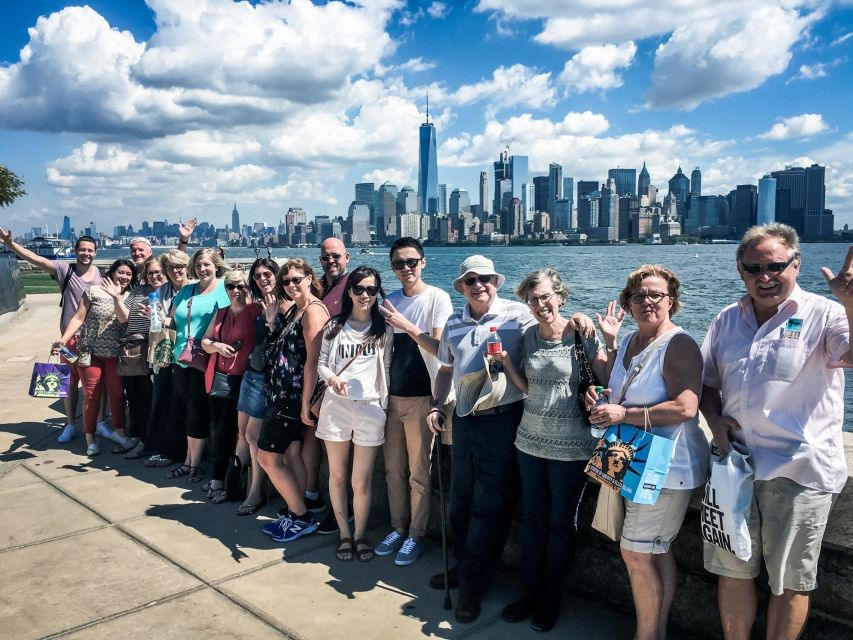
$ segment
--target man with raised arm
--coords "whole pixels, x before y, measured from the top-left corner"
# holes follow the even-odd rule
[[[702,346],[704,365],[703,393],[700,408],[708,422],[715,444],[726,453],[734,440],[747,448],[754,473],[753,499],[748,527],[752,542],[752,556],[747,562],[705,541],[704,568],[719,576],[718,601],[724,636],[729,640],[748,640],[758,608],[754,580],[765,562],[771,594],[767,615],[767,640],[793,640],[801,635],[808,618],[811,591],[815,590],[819,555],[830,509],[848,478],[842,435],[844,403],[844,376],[842,368],[853,364],[849,337],[853,320],[853,246],[837,276],[824,266],[821,270],[838,302],[803,290],[796,283],[802,266],[797,232],[787,225],[776,223],[749,228],[737,249],[737,269],[748,293],[721,311],[712,323]]]
[[[60,331],[64,332],[67,325],[77,310],[83,293],[92,286],[101,284],[102,278],[100,271],[94,264],[97,248],[96,240],[90,236],[80,236],[75,243],[76,263],[48,259],[36,254],[13,240],[12,231],[0,229],[0,241],[23,259],[56,279],[60,287],[60,306],[62,311],[60,318]],[[61,443],[69,442],[76,436],[76,416],[78,397],[79,374],[75,365],[62,358],[62,362],[69,365],[71,375],[68,394],[64,401],[67,422],[58,439]],[[76,336],[66,345],[73,351],[76,347]]]

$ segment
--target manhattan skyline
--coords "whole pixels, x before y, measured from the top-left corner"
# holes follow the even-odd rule
[[[676,13],[664,2],[624,2],[617,8],[590,2],[564,3],[528,0],[524,12],[493,0],[463,3],[369,0],[356,4],[252,3],[211,0],[195,3],[94,1],[85,8],[60,1],[12,2],[0,40],[0,162],[25,179],[28,195],[4,212],[5,223],[21,234],[33,226],[56,225],[66,215],[107,228],[116,220],[200,217],[224,227],[237,200],[243,220],[275,222],[291,207],[302,207],[311,215],[345,215],[357,182],[418,187],[419,128],[424,122],[427,91],[437,142],[437,183],[466,190],[478,202],[479,179],[508,144],[512,155],[529,156],[529,176],[546,175],[552,162],[577,181],[606,181],[609,168],[647,169],[659,190],[679,167],[702,166],[702,193],[721,194],[789,165],[826,165],[826,206],[835,211],[836,228],[853,223],[853,141],[849,111],[853,98],[853,6],[838,2],[683,2]]]

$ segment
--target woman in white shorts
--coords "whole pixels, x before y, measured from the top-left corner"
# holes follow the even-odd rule
[[[693,489],[705,483],[709,464],[709,444],[698,425],[698,407],[702,378],[702,359],[698,344],[670,319],[679,309],[680,282],[672,271],[660,265],[643,265],[631,273],[618,303],[636,322],[637,330],[624,339],[616,352],[608,350],[607,370],[611,403],[594,408],[590,422],[601,427],[626,423],[644,428],[647,412],[654,434],[676,440],[671,467],[655,505],[642,505],[626,500],[624,524],[621,541],[621,553],[629,573],[637,619],[636,640],[654,640],[665,637],[667,623],[676,588],[676,565],[670,547],[681,527]],[[624,316],[611,301],[605,318],[597,317],[606,344],[614,344]],[[588,405],[597,396],[594,389],[587,395]]]
[[[356,557],[365,563],[374,556],[373,550],[364,536],[371,503],[371,482],[377,450],[383,444],[388,391],[388,379],[393,341],[393,328],[387,324],[379,310],[378,295],[382,292],[380,274],[372,268],[361,266],[350,273],[343,295],[341,314],[330,320],[324,332],[318,367],[319,376],[328,385],[317,422],[316,437],[325,441],[329,467],[329,493],[342,540],[335,553],[338,559],[348,561]],[[349,465],[350,442],[354,444],[351,482],[353,494],[354,537],[350,529],[347,504],[347,472]]]

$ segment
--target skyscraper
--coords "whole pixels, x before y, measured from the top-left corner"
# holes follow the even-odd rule
[[[757,224],[761,225],[770,223],[775,220],[776,208],[776,179],[767,174],[758,181],[758,201]]]
[[[369,224],[374,227],[375,223],[376,193],[374,182],[366,182],[364,183],[357,183],[355,186],[355,201],[368,205],[369,211]]]
[[[479,203],[481,207],[481,215],[484,217],[488,215],[489,190],[488,181],[488,171],[480,171],[479,190]]]
[[[239,213],[236,206],[236,201],[232,210],[231,221],[231,231],[235,233],[240,234],[240,222]]]
[[[562,170],[562,166],[557,163],[549,163],[549,179],[548,186],[549,192],[548,211],[553,215],[556,211],[556,201],[563,198]]]
[[[701,172],[698,166],[694,168],[691,174],[690,185],[690,196],[701,196]]]
[[[466,189],[455,189],[450,193],[449,204],[449,215],[454,216],[458,216],[464,212],[470,212],[470,197]]]
[[[511,172],[512,168],[509,159],[509,149],[507,148],[499,155],[499,159],[493,163],[495,188],[492,214],[499,215],[502,210],[509,207],[512,199],[512,185]]]
[[[617,168],[608,170],[608,179],[613,179],[615,182],[615,192],[619,195],[636,195],[637,176],[636,169],[631,169]]]
[[[513,155],[509,157],[510,163],[510,178],[512,182],[512,197],[521,200],[523,196],[523,185],[528,183],[529,178],[528,165],[528,156]]]
[[[447,215],[447,184],[439,184],[439,213],[442,215]]]
[[[815,164],[807,168],[799,167],[787,167],[783,170],[771,172],[771,177],[776,179],[776,221],[791,225],[802,234],[806,231],[806,215],[818,216],[823,214],[825,203],[825,167]]]
[[[650,185],[650,176],[644,161],[638,180],[637,187],[638,191],[637,196],[647,195],[647,191]]]
[[[548,205],[548,184],[549,180],[548,176],[536,176],[533,178],[534,198],[534,209],[541,212],[546,212]]]
[[[669,181],[669,194],[674,197],[676,204],[677,215],[681,217],[685,217],[686,205],[689,196],[690,188],[690,181],[679,166],[676,173]]]
[[[348,216],[348,224],[350,232],[350,242],[353,244],[361,244],[370,242],[370,231],[369,227],[370,213],[369,207],[366,203],[359,201],[354,201],[349,205]]]
[[[427,95],[426,120],[419,128],[419,155],[418,178],[418,190],[417,194],[418,202],[417,212],[434,216],[438,214],[439,208],[439,197],[437,177],[437,160],[436,133],[434,125],[429,122],[428,101]]]
[[[732,213],[736,236],[742,236],[745,231],[750,227],[755,225],[757,221],[757,189],[756,185],[747,184],[749,185],[738,185],[735,192],[734,207]]]
[[[64,240],[72,240],[72,231],[70,221],[70,217],[66,215],[63,219],[63,224],[61,233],[60,238]]]

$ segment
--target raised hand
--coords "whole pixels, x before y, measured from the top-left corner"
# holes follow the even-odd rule
[[[11,246],[13,240],[12,233],[11,229],[5,231],[0,227],[0,242],[7,246]]]
[[[260,303],[265,315],[266,320],[268,325],[272,326],[277,316],[278,310],[278,299],[273,293],[265,293]]]
[[[846,308],[853,308],[853,245],[848,250],[848,251],[841,268],[836,275],[827,267],[822,267],[821,272],[828,283],[831,291]]]
[[[616,301],[609,301],[606,312],[603,318],[600,314],[596,313],[596,320],[606,345],[610,347],[615,347],[618,334],[624,319],[624,312],[618,305]]]
[[[185,223],[179,221],[178,228],[180,237],[184,242],[188,241],[193,231],[197,225],[197,221],[195,218],[191,218]]]
[[[108,277],[103,279],[101,286],[104,291],[109,295],[115,299],[120,297],[122,293],[122,287],[114,281]]]

